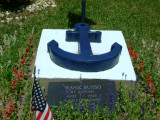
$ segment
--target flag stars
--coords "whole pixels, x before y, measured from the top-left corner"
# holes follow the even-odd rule
[[[33,91],[33,99],[35,103],[34,105],[33,103],[34,107],[33,109],[40,110],[38,111],[43,111],[45,109],[46,105],[45,99],[42,93],[41,89],[37,80],[35,80]]]
[[[42,93],[41,89],[37,80],[38,79],[35,79],[34,84],[32,95],[33,95],[32,98],[32,107],[33,105],[32,110],[36,111],[35,112],[34,114],[40,114],[38,113],[42,114],[40,113],[41,111],[43,115],[41,116],[49,117],[51,114],[51,119],[49,120],[53,120],[53,117],[51,111],[50,113],[50,108],[46,106],[48,106],[46,101],[45,100],[44,95]],[[37,119],[37,116],[35,116],[35,119]],[[49,115],[48,113],[49,111]]]

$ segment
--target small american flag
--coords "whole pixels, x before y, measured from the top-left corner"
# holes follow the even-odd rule
[[[42,93],[40,86],[37,79],[35,78],[33,86],[32,97],[32,103],[31,110],[34,111],[34,120],[54,120],[51,112],[47,102],[46,101],[43,94]]]

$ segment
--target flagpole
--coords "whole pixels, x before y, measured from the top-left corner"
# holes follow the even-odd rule
[[[33,78],[32,89],[31,89],[33,92],[33,88],[35,79],[36,70],[36,66],[34,66]],[[29,116],[29,120],[30,120],[31,116],[30,113],[31,115],[31,111],[32,103],[31,105],[32,97],[32,91],[31,94],[30,105]]]

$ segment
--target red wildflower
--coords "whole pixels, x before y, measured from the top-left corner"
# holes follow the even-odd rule
[[[30,43],[27,43],[27,46],[30,47]]]
[[[31,38],[30,41],[31,44],[33,39],[33,38]]]
[[[13,73],[17,74],[16,73],[18,72],[16,67],[15,67],[12,69]]]
[[[144,64],[141,62],[138,64],[141,66]]]
[[[12,103],[12,99],[8,98],[8,99],[10,102],[11,103]]]
[[[143,69],[143,63],[142,60],[139,64],[140,68]]]
[[[148,78],[150,77],[149,73],[151,72],[149,70],[147,74],[144,75]]]
[[[144,68],[142,67],[136,69],[141,70]]]
[[[158,91],[154,89],[152,92],[152,93],[156,93]]]
[[[17,84],[12,82],[11,86],[13,86],[15,88],[16,85]]]
[[[6,48],[4,47],[2,48],[3,52]]]
[[[10,107],[10,109],[11,111],[15,111],[15,107]]]
[[[2,44],[4,44],[4,41],[2,41]]]
[[[158,91],[156,90],[155,89],[155,88],[153,84],[151,84],[150,87],[152,89],[152,93],[156,93]]]
[[[151,77],[150,76],[148,73],[144,75],[147,77]]]
[[[134,55],[134,51],[133,50],[129,50],[129,54],[132,55]]]
[[[150,88],[155,89],[155,88],[153,84],[152,85],[151,83]]]
[[[147,84],[149,83],[150,85],[151,83],[151,78],[148,78],[146,79],[148,83]]]
[[[129,45],[127,45],[128,50],[130,50],[131,49]]]
[[[140,67],[143,68],[143,64],[139,64]]]
[[[135,53],[134,52],[133,59],[136,60],[138,59],[138,55]]]
[[[28,52],[26,50],[24,55],[27,56]]]
[[[5,109],[4,111],[5,117],[6,118],[11,112],[9,110]]]
[[[28,52],[29,52],[29,48],[28,46],[25,50]]]
[[[19,80],[19,75],[16,80],[16,82],[19,82],[20,78]]]
[[[18,76],[18,78],[23,78],[24,76],[23,77],[23,72],[21,71]]]
[[[26,63],[26,58],[24,58],[20,61],[23,63]]]

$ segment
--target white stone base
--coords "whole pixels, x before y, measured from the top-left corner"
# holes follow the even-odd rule
[[[76,42],[66,42],[65,40],[66,34],[66,30],[62,29],[43,29],[40,40],[38,48],[37,55],[35,63],[36,69],[36,77],[43,80],[43,84],[48,87],[48,82],[61,81],[62,78],[62,81],[68,80],[67,81],[79,80],[81,75],[82,80],[83,79],[88,80],[102,80],[121,81],[131,81],[135,82],[136,81],[136,77],[135,73],[129,54],[126,44],[125,40],[121,31],[109,31],[99,30],[102,32],[101,43],[91,43],[91,46],[93,54],[101,54],[109,52],[113,43],[116,42],[122,45],[122,50],[119,62],[116,66],[111,69],[103,71],[97,72],[82,72],[69,70],[61,67],[57,65],[51,60],[48,52],[47,51],[47,43],[51,41],[52,40],[54,40],[58,42],[60,48],[66,51],[73,53],[78,53],[78,43]]]

